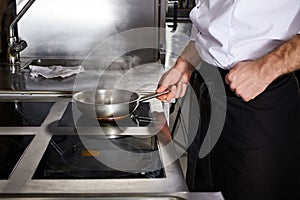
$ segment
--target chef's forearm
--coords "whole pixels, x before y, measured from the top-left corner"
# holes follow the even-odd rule
[[[195,41],[190,41],[186,47],[184,49],[181,54],[181,57],[185,59],[187,61],[193,66],[196,67],[200,64],[201,60],[201,59],[195,45]]]
[[[280,76],[297,70],[300,69],[300,34],[297,34],[289,40],[284,43],[265,56],[257,60],[262,63],[262,69],[269,72],[270,73],[270,77],[271,79],[275,79]]]
[[[198,52],[195,46],[195,42],[194,41],[190,41],[184,49],[181,54],[178,58],[174,67],[178,70],[182,71],[181,72],[189,70],[190,71],[194,70],[199,64],[200,64],[201,60],[199,56]]]

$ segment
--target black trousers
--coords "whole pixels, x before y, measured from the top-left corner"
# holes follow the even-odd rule
[[[227,104],[225,123],[220,138],[209,154],[203,158],[198,157],[199,150],[207,131],[210,117],[210,96],[203,80],[195,81],[193,85],[198,97],[201,115],[200,124],[197,134],[188,151],[187,185],[190,191],[221,191],[226,200],[248,200],[300,199],[300,96],[299,85],[293,73],[279,78],[269,85],[267,89],[255,99],[249,102],[245,102],[234,94],[226,84],[224,84],[226,93]],[[223,80],[226,75],[227,71],[219,69]]]

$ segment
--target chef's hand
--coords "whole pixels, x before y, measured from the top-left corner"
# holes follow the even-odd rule
[[[183,58],[179,57],[175,65],[162,76],[160,82],[156,91],[157,93],[162,92],[168,89],[171,91],[168,94],[159,96],[158,99],[163,100],[169,101],[174,98],[178,98],[184,96],[185,93],[190,79],[191,74],[194,69],[192,65]]]
[[[263,92],[272,81],[277,77],[277,73],[272,68],[268,67],[264,67],[264,63],[260,60],[250,61],[240,62],[236,64],[232,67],[230,71],[227,75],[225,79],[226,83],[230,86],[231,90],[235,92],[236,95],[240,97],[247,102],[253,99]]]

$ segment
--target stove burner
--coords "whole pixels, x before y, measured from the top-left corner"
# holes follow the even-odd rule
[[[81,139],[77,136],[73,135],[59,136],[53,136],[43,157],[32,179],[71,179],[75,178],[88,179],[102,178],[100,179],[119,178],[155,178],[164,177],[164,170],[162,169],[157,170],[161,164],[161,160],[150,160],[154,158],[148,156],[143,158],[141,162],[136,162],[135,167],[132,171],[121,171],[111,168],[100,162],[97,158],[98,156],[102,157],[102,152],[112,150],[112,146],[117,145],[119,148],[124,149],[130,152],[139,153],[155,151],[155,146],[151,144],[152,138],[143,139],[139,138],[127,137],[126,138],[106,140],[86,137]],[[81,141],[82,139],[89,143],[87,148]],[[135,158],[130,156],[123,159],[133,159]],[[149,170],[149,167],[153,167],[154,170]]]
[[[103,122],[112,122],[124,119],[128,117],[129,115],[130,114],[122,116],[107,118],[97,118],[98,121]]]
[[[76,123],[76,125],[85,126],[91,126],[95,125],[103,127],[111,126],[128,127],[133,127],[146,126],[151,125],[151,121],[150,104],[145,102],[141,102],[140,104],[134,112],[130,115],[123,116],[115,118],[102,118],[98,119],[99,124],[94,124],[91,119],[91,118],[85,115],[81,115]],[[71,102],[70,102],[67,107],[61,119],[58,124],[58,127],[75,127],[75,125],[73,117],[73,113],[72,109],[76,109],[76,113],[80,113],[80,111],[75,107],[73,107]],[[149,119],[147,120],[144,119]]]
[[[31,141],[33,137],[28,135],[26,136],[17,135],[11,136],[5,135],[1,135],[0,138],[0,164],[1,162],[0,169],[0,179],[8,179],[9,176],[25,150]]]

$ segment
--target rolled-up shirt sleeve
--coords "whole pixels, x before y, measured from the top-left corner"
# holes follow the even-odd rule
[[[195,25],[193,24],[192,23],[191,33],[190,37],[192,41],[195,41],[198,33],[199,32]]]

